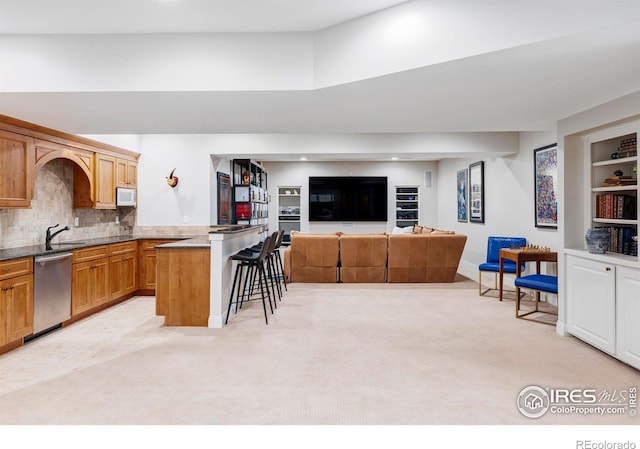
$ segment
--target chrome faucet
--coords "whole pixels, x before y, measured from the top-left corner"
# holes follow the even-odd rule
[[[69,230],[69,227],[67,226],[57,231],[52,234],[51,230],[59,226],[59,224],[55,225],[47,228],[46,232],[45,245],[46,245],[45,249],[48,250],[52,250],[51,243],[52,240],[55,236],[64,231]]]

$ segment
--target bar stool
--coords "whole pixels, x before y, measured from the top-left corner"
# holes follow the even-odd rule
[[[247,285],[249,279],[254,283],[256,275],[259,284],[266,325],[268,321],[266,305],[266,299],[268,298],[271,311],[273,315],[273,308],[267,278],[265,267],[265,261],[271,246],[275,246],[274,235],[267,237],[263,243],[262,248],[260,252],[252,251],[251,248],[247,248],[231,256],[231,260],[238,262],[234,276],[225,323],[227,324],[232,304],[236,305],[235,311],[237,314],[238,304],[241,308],[247,294],[247,301],[253,293],[253,285]],[[240,289],[239,282],[244,276],[244,281],[242,289]],[[237,294],[234,302],[234,292]],[[236,286],[238,287],[237,293]]]
[[[281,282],[284,283],[286,291],[286,283],[284,279],[284,272],[279,249],[282,243],[284,236],[284,230],[272,233],[273,240],[272,243],[273,248],[271,248],[267,255],[267,268],[272,287],[278,295],[278,299],[281,300],[283,294],[281,284]],[[266,242],[262,242],[251,247],[251,251],[257,252],[261,251]],[[255,279],[252,279],[252,285],[255,285]]]
[[[287,285],[286,280],[284,275],[284,271],[283,264],[280,252],[280,248],[283,242],[284,238],[285,231],[281,230],[278,237],[275,248],[274,252],[277,260],[278,277],[282,280],[282,284],[284,285],[285,291],[287,291]]]

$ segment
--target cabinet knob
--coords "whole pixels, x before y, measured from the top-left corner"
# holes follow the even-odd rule
[[[605,270],[607,271],[611,271],[611,268],[610,267],[606,267]]]

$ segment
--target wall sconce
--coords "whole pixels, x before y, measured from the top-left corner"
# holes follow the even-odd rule
[[[170,187],[174,188],[177,186],[179,179],[177,176],[174,176],[174,173],[176,169],[174,168],[171,173],[170,176],[166,178],[167,183]]]

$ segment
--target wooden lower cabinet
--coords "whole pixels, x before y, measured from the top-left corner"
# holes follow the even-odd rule
[[[158,281],[156,295],[156,314],[165,316],[165,326],[207,326],[210,312],[210,248],[163,248],[157,250]]]
[[[155,246],[176,241],[177,240],[140,240],[140,270],[139,289],[143,291],[155,291],[157,280],[156,276],[157,268],[157,260]]]
[[[19,340],[24,337],[33,333],[33,275],[29,274],[0,281],[0,346]]]
[[[82,313],[102,304],[109,302],[110,298],[109,289],[109,261],[107,257],[103,257],[95,260],[73,264],[72,294],[72,316]]]
[[[109,257],[110,294],[112,299],[116,299],[124,296],[137,290],[137,256],[135,252]]]
[[[138,276],[137,241],[131,241],[82,249],[74,251],[73,279],[72,284],[72,316],[85,312],[97,307],[122,298],[137,291],[138,287]]]
[[[33,309],[34,293],[33,258],[27,257],[0,262],[0,347],[16,342],[21,343],[22,338],[33,333]]]

